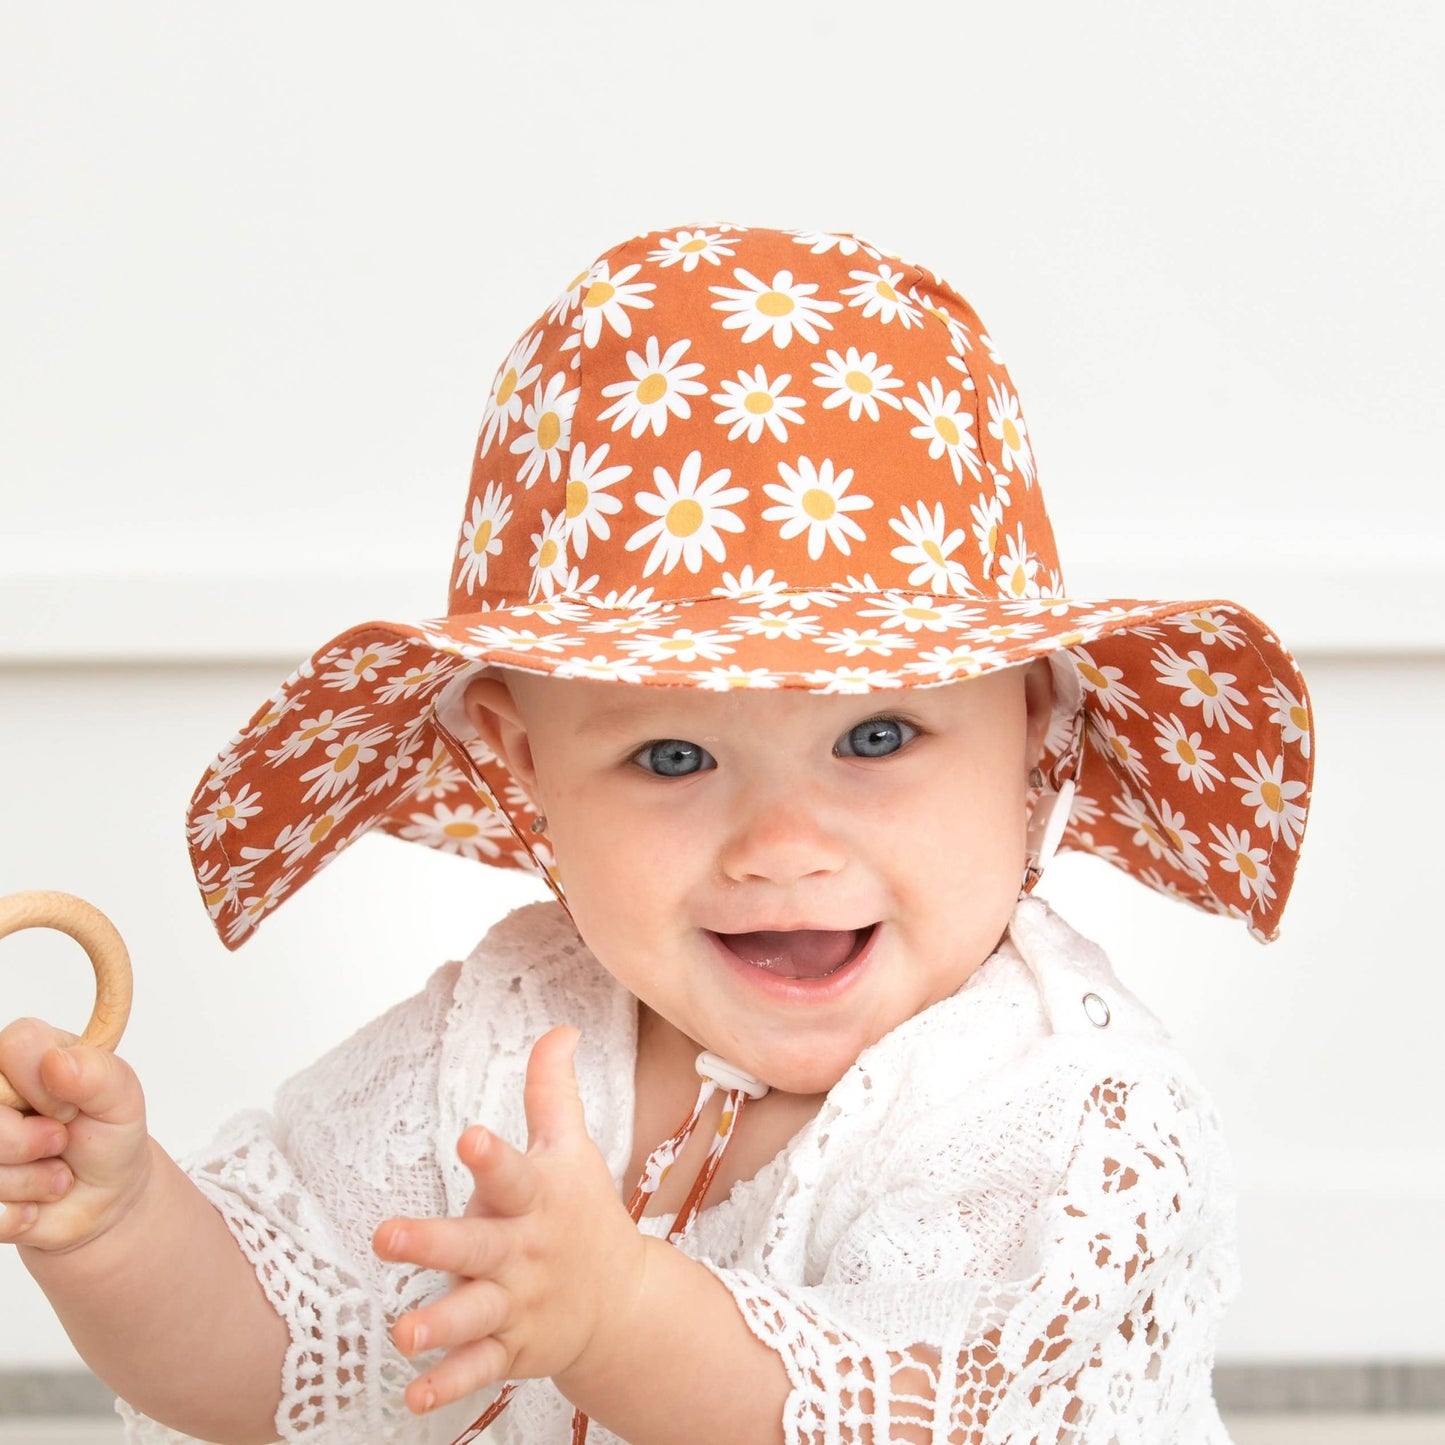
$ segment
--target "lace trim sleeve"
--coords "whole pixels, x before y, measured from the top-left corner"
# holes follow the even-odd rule
[[[1077,1133],[1062,1179],[1028,1211],[1006,1269],[980,1277],[968,1235],[970,1214],[989,1211],[990,1200],[949,1200],[920,1211],[917,1195],[881,1202],[856,1228],[912,1236],[913,1279],[896,1267],[889,1278],[827,1277],[817,1286],[782,1290],[754,1274],[709,1266],[731,1291],[753,1333],[782,1356],[792,1385],[784,1423],[788,1445],[875,1445],[875,1441],[1121,1445],[1179,1438],[1175,1429],[1197,1402],[1211,1399],[1208,1382],[1220,1303],[1233,1289],[1232,1192],[1214,1117],[1178,1078],[1110,1079],[1087,1086]]]
[[[390,1323],[437,1288],[438,1276],[377,1260],[369,1245],[380,1219],[396,1213],[438,1214],[447,1209],[437,1147],[439,1051],[459,965],[439,969],[423,992],[385,1014],[283,1086],[273,1115],[253,1111],[230,1121],[204,1151],[186,1161],[187,1171],[223,1217],[290,1332],[275,1426],[283,1439],[314,1441],[383,1438],[405,1412],[399,1399],[412,1370],[390,1342]],[[188,1439],[119,1404],[129,1440],[136,1445],[166,1445]]]

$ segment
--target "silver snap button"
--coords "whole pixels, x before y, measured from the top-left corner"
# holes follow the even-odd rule
[[[1111,1015],[1107,1002],[1098,994],[1091,992],[1084,995],[1082,999],[1083,1008],[1088,1019],[1095,1027],[1102,1028],[1107,1027],[1110,1022]]]

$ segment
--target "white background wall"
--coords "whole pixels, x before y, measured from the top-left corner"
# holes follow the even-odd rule
[[[944,270],[982,310],[1022,390],[1071,587],[1078,594],[1231,595],[1269,618],[1303,656],[1320,718],[1317,804],[1283,940],[1266,951],[1229,926],[1157,900],[1091,859],[1060,863],[1048,890],[1170,1022],[1220,1101],[1240,1165],[1246,1284],[1224,1337],[1230,1359],[1441,1358],[1445,1149],[1439,1142],[1441,947],[1425,916],[1438,848],[1437,747],[1445,704],[1442,298],[1445,10],[1430,3],[977,3],[473,4],[28,5],[0,0],[0,876],[0,891],[55,886],[88,895],[116,918],[135,954],[138,1002],[125,1049],[148,1083],[155,1132],[179,1149],[462,951],[528,883],[386,840],[369,841],[286,906],[239,956],[225,955],[192,892],[179,821],[207,758],[304,652],[360,617],[438,612],[475,429],[495,363],[549,296],[606,244],[645,227],[716,218],[850,228]],[[30,934],[0,942],[0,1015],[85,1016],[84,966],[66,940]],[[0,1368],[72,1358],[23,1269],[0,1257]],[[389,904],[423,899],[424,922],[402,928]]]

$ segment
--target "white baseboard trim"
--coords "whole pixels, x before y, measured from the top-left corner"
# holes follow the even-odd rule
[[[1221,1363],[1214,1373],[1215,1396],[1222,1410],[1235,1413],[1389,1414],[1445,1411],[1445,1361],[1397,1362],[1361,1362]],[[15,1417],[67,1416],[75,1418],[111,1414],[114,1396],[94,1376],[81,1369],[38,1369],[0,1371],[0,1419]]]
[[[418,619],[443,613],[446,601],[444,570],[401,565],[371,538],[363,547],[334,547],[312,567],[296,558],[214,552],[215,564],[203,571],[192,559],[204,554],[173,540],[162,553],[116,563],[124,548],[102,553],[82,545],[62,555],[40,545],[27,551],[12,539],[0,551],[0,664],[264,662],[287,670],[337,633],[370,618]],[[1445,538],[1303,538],[1271,546],[1229,537],[1153,538],[1114,534],[1087,538],[1069,554],[1069,589],[1078,597],[1230,598],[1266,619],[1299,656],[1445,656]]]

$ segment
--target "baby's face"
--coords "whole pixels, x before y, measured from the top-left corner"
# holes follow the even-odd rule
[[[679,1032],[782,1090],[812,1095],[829,1089],[867,1046],[916,1013],[955,991],[994,949],[1017,899],[1023,869],[1027,775],[1046,727],[1049,701],[1047,664],[1018,669],[939,688],[840,697],[765,690],[724,694],[505,674],[514,719],[500,722],[499,745],[546,818],[564,891],[581,935],[607,970]]]

